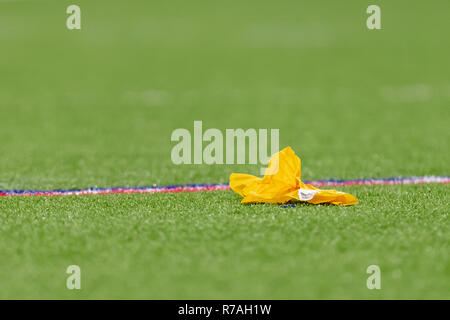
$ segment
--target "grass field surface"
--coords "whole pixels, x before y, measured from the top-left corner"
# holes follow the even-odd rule
[[[171,133],[178,128],[193,129],[193,120],[202,120],[204,128],[279,128],[281,148],[291,146],[302,160],[302,175],[305,180],[376,178],[400,176],[449,175],[450,57],[450,2],[444,2],[378,1],[230,1],[130,1],[122,4],[103,1],[77,1],[82,11],[82,30],[66,30],[66,8],[71,1],[0,1],[0,190],[163,185],[197,183],[227,183],[231,172],[258,174],[260,165],[174,165],[171,160]],[[285,208],[278,205],[241,205],[241,197],[231,191],[200,192],[196,193],[35,198],[0,197],[0,298],[44,298],[81,299],[85,298],[192,299],[246,298],[251,299],[367,299],[450,298],[450,257],[449,190],[448,183],[404,186],[368,186],[339,188],[358,197],[360,204],[349,207],[301,205]],[[66,289],[66,268],[73,263],[82,269],[82,290]],[[382,11],[382,30],[366,29],[367,5],[379,4]],[[366,289],[366,267],[379,264],[382,274],[382,290]]]

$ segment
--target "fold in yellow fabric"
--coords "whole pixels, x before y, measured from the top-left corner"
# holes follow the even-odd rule
[[[266,170],[263,178],[257,177],[247,174],[232,173],[230,177],[230,185],[231,189],[243,197],[242,203],[274,203],[281,204],[293,200],[305,201],[312,204],[316,204],[327,203],[337,205],[351,205],[359,203],[357,198],[350,194],[334,190],[322,190],[301,181],[301,160],[289,146],[281,151],[273,155],[270,160],[269,166]]]

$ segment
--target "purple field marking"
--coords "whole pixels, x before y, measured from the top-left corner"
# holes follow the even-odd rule
[[[190,184],[188,185],[154,186],[144,187],[122,187],[100,188],[77,189],[67,190],[0,190],[0,196],[28,196],[68,196],[91,195],[116,194],[132,194],[139,193],[143,194],[150,193],[168,193],[191,192],[209,191],[226,190],[230,189],[228,184]],[[330,187],[349,186],[389,185],[410,184],[416,184],[439,183],[446,184],[450,182],[450,176],[425,176],[421,177],[388,178],[345,180],[329,179],[304,182],[317,187],[321,187],[326,186]]]

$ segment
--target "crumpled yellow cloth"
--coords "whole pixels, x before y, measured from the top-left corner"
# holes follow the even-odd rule
[[[231,189],[243,197],[242,203],[285,203],[291,200],[299,200],[314,204],[328,203],[336,205],[352,205],[358,203],[357,198],[350,194],[334,190],[322,190],[314,187],[301,181],[301,160],[289,146],[281,151],[273,155],[270,160],[269,166],[266,170],[263,178],[257,177],[247,174],[232,173],[230,177],[230,185]],[[278,170],[276,170],[276,165],[278,161]]]

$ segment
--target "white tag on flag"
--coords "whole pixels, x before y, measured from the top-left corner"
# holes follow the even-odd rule
[[[299,199],[303,201],[307,201],[313,199],[315,195],[317,192],[317,190],[303,189],[299,189],[298,191]]]

